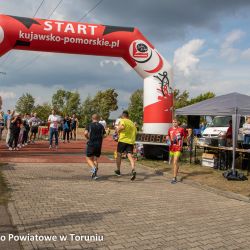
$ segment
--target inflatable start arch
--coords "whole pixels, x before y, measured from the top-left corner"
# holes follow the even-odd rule
[[[172,121],[173,95],[171,87],[172,76],[171,69],[169,64],[146,38],[136,28],[101,25],[42,19],[21,17],[6,15],[0,15],[0,57],[12,49],[77,54],[82,54],[103,56],[122,57],[144,80],[144,133],[166,134],[169,127]]]

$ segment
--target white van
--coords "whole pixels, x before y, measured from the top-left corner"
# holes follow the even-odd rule
[[[207,138],[218,138],[221,136],[225,135],[229,126],[229,121],[232,120],[232,116],[215,116],[212,121],[203,132],[202,135],[202,137]],[[245,117],[241,117],[240,121],[240,125],[239,128],[241,128],[245,121]],[[242,135],[239,135],[238,140],[243,140]]]

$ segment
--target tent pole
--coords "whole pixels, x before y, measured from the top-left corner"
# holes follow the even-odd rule
[[[232,157],[233,155],[232,159],[233,157],[232,162],[232,170],[234,174],[235,171],[235,155],[236,149],[237,137],[236,132],[238,135],[237,131],[238,133],[237,129],[238,125],[237,124],[237,115],[238,111],[236,106],[235,110],[235,114],[232,115],[233,132],[233,146],[232,155],[233,153]]]

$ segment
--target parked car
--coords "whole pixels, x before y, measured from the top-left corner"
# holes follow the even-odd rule
[[[232,120],[232,116],[216,116],[211,120],[213,121],[209,124],[208,125],[202,134],[202,137],[207,138],[213,138],[217,139],[224,136],[226,133],[229,126],[229,121]],[[240,125],[239,128],[241,128],[245,122],[245,117],[241,117],[240,121]],[[241,130],[242,129],[239,129],[238,140],[243,140],[243,136]]]

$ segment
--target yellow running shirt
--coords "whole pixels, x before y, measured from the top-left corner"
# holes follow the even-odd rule
[[[127,119],[121,119],[119,123],[119,125],[123,125],[124,127],[124,129],[120,131],[119,136],[119,140],[117,141],[129,144],[133,144],[135,143],[136,133],[136,128],[134,124],[131,120]]]

